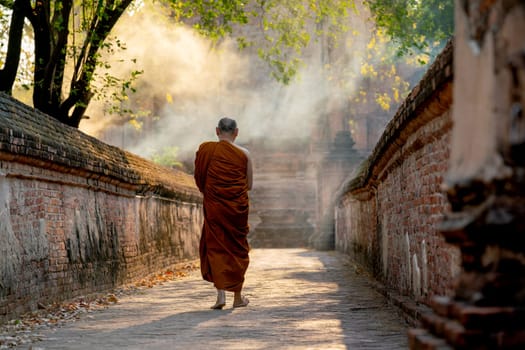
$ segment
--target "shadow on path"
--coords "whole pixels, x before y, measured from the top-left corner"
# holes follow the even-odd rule
[[[251,252],[251,262],[246,278],[245,294],[250,298],[250,305],[245,308],[230,308],[234,297],[228,293],[227,307],[222,310],[209,310],[215,299],[215,292],[211,284],[201,280],[198,270],[183,279],[167,283],[122,299],[118,304],[105,310],[88,315],[80,320],[53,331],[49,330],[42,333],[44,340],[33,345],[33,350],[70,349],[286,349],[407,349],[406,325],[395,308],[387,304],[383,296],[372,288],[366,276],[357,275],[345,256],[335,252],[320,252],[301,249],[258,249]]]

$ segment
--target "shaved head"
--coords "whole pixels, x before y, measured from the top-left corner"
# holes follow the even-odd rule
[[[235,120],[227,117],[224,117],[219,120],[218,127],[218,128],[221,132],[228,133],[233,133],[237,128],[237,124]]]

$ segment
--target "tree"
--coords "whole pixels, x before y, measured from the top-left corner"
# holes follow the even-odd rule
[[[119,19],[132,4],[132,0],[101,0],[96,2],[84,0],[44,1],[20,0],[0,0],[0,5],[12,10],[8,48],[4,65],[0,73],[0,91],[12,92],[19,63],[24,20],[28,20],[33,30],[35,46],[34,54],[33,101],[34,107],[71,126],[78,127],[92,98],[101,92],[93,85],[99,67],[105,66],[100,57],[103,50],[111,51],[124,46],[118,39],[110,37],[111,30]],[[160,0],[155,3],[171,11],[175,20],[188,22],[205,35],[217,39],[232,31],[234,27],[252,21],[258,21],[264,41],[258,41],[258,55],[270,66],[272,77],[286,84],[290,82],[302,64],[303,50],[318,38],[336,43],[338,35],[349,29],[348,14],[355,9],[354,0],[289,0],[284,2],[276,0],[212,0]],[[388,0],[368,0],[379,24],[389,28],[388,34],[405,38],[406,47],[422,45],[422,34],[429,30],[438,38],[442,27],[436,28],[430,26],[437,17],[447,19],[448,1],[429,0],[424,2],[415,0],[396,1]],[[106,86],[120,89],[114,97],[118,100],[133,90],[132,82],[141,71],[135,71],[127,81],[106,74],[103,78]],[[254,41],[238,35],[239,46],[243,47],[254,45]],[[410,5],[408,11],[398,4]]]
[[[100,50],[111,49],[112,43],[108,38],[112,28],[133,0],[75,1],[0,0],[0,5],[12,10],[8,50],[4,66],[0,73],[1,81],[0,90],[11,93],[19,63],[24,18],[28,20],[33,28],[35,45],[34,56],[33,103],[34,107],[69,125],[77,127],[84,116],[85,110],[96,92],[92,86],[97,67],[104,64],[100,59]],[[286,83],[295,75],[300,61],[301,49],[308,45],[313,34],[307,30],[308,24],[325,21],[327,17],[341,18],[353,4],[352,0],[342,1],[328,0],[322,1],[306,0],[295,0],[286,2],[255,0],[246,5],[242,0],[196,1],[172,1],[160,1],[159,5],[169,5],[177,20],[189,20],[202,33],[213,38],[218,38],[232,31],[233,24],[244,24],[253,16],[259,20],[267,41],[266,47],[259,50],[259,55],[272,67],[274,77]],[[332,30],[343,22],[333,19],[328,27]],[[123,95],[131,87],[128,80],[124,84]],[[115,78],[107,77],[108,85],[115,85]],[[240,40],[240,45],[246,45],[246,41]],[[66,73],[70,81],[65,81]]]
[[[454,15],[453,17],[454,4],[453,0],[365,0],[371,11],[374,19],[377,25],[385,30],[387,35],[389,36],[399,44],[399,49],[398,54],[403,55],[416,51],[428,53],[431,56],[435,56],[436,52],[440,50],[448,39],[452,37],[454,30]]]
[[[303,63],[302,56],[305,50],[313,41],[323,37],[337,38],[340,34],[347,31],[351,24],[347,23],[350,11],[355,11],[355,0],[268,0],[234,1],[230,0],[214,1],[199,0],[193,1],[176,2],[174,7],[179,18],[192,18],[197,14],[199,21],[193,25],[199,31],[209,37],[217,38],[233,32],[241,48],[257,45],[258,56],[269,65],[272,77],[286,85],[296,76],[298,69]],[[236,33],[238,28],[235,24],[245,24],[254,22],[258,24],[260,31],[260,36],[256,38],[250,38]]]
[[[9,37],[9,47],[6,57],[6,63],[0,74],[7,78],[0,88],[4,91],[11,93],[20,55],[23,22],[25,17],[31,24],[35,41],[34,54],[33,103],[36,108],[71,126],[78,126],[93,95],[91,84],[98,61],[99,51],[107,44],[106,39],[116,22],[133,0],[111,0],[94,2],[82,1],[78,5],[74,0],[60,1],[45,1],[16,0],[12,1],[2,1],[1,5],[13,9]],[[64,79],[67,68],[71,70],[68,95],[64,96]],[[84,33],[83,38],[79,46],[69,41],[80,33]],[[75,17],[75,9],[79,10],[79,15]]]
[[[0,91],[11,93],[14,84],[20,56],[24,18],[29,21],[33,30],[35,46],[34,53],[33,106],[66,124],[77,127],[84,116],[85,111],[95,92],[92,88],[96,68],[104,63],[99,60],[101,50],[112,50],[112,45],[120,45],[118,40],[114,43],[108,40],[108,36],[119,18],[130,5],[133,0],[75,1],[71,0],[59,1],[1,0],[0,5],[12,10],[8,48],[3,69],[0,72]],[[108,85],[115,84],[115,77],[106,77]],[[66,72],[69,76],[68,89],[64,88]],[[130,88],[130,81],[125,81],[123,87]]]
[[[0,91],[11,93],[12,87],[15,81],[20,59],[22,39],[24,23],[25,2],[19,1],[13,4],[14,2],[10,1],[5,3],[12,8],[11,23],[9,27],[9,39],[4,67],[4,68],[0,70]]]

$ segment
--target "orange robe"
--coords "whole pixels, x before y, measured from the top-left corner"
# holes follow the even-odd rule
[[[213,283],[216,288],[231,291],[241,291],[244,280],[244,276],[249,263],[249,247],[247,236],[249,231],[248,218],[249,206],[247,172],[248,158],[242,150],[227,141],[207,142],[201,144],[196,154],[194,175],[197,186],[204,196],[204,223],[200,243],[200,252],[201,272],[204,279]]]

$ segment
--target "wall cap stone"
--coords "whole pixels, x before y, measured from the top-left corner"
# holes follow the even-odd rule
[[[50,116],[20,102],[6,94],[0,92],[0,160],[12,161],[69,174],[74,174],[90,179],[96,179],[134,192],[138,195],[156,195],[170,199],[194,201],[200,202],[202,198],[194,183],[193,176],[182,171],[176,170],[161,166],[117,147],[109,145],[72,127],[65,125]]]

